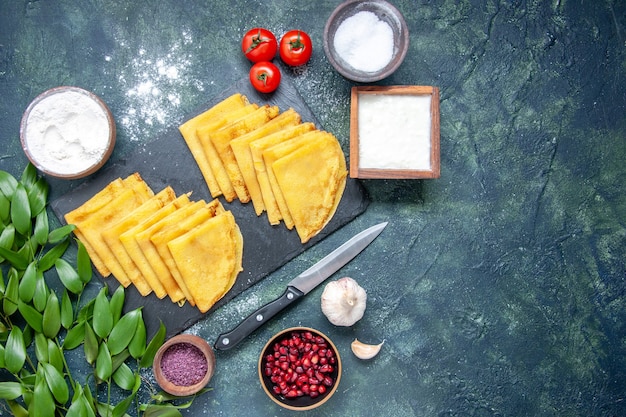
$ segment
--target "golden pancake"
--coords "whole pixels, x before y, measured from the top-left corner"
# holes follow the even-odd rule
[[[129,255],[137,266],[157,297],[161,299],[168,295],[165,288],[141,249],[137,240],[136,236],[150,227],[165,217],[178,209],[190,204],[189,196],[184,194],[162,208],[132,228],[120,235],[120,240],[124,246]]]
[[[277,106],[273,106],[265,105],[251,113],[216,131],[210,135],[210,139],[214,146],[228,175],[229,181],[235,191],[237,197],[242,203],[246,203],[250,201],[250,197],[235,157],[229,143],[234,139],[259,128],[274,118],[279,114],[279,110]]]
[[[261,215],[265,210],[262,194],[256,174],[250,148],[250,143],[275,132],[280,131],[288,127],[296,125],[300,123],[301,119],[300,115],[292,109],[288,109],[264,125],[248,133],[234,139],[230,142],[230,146],[236,159],[240,171],[254,207],[257,216]]]
[[[171,187],[167,187],[134,210],[118,222],[110,226],[102,231],[102,237],[122,267],[127,276],[137,289],[140,294],[145,296],[152,292],[152,289],[139,270],[119,239],[122,234],[152,214],[160,209],[166,204],[174,200],[176,196]]]
[[[224,211],[222,206],[219,200],[215,199],[182,219],[175,218],[176,221],[168,222],[162,229],[152,235],[150,239],[155,248],[183,293],[185,298],[189,301],[191,305],[195,305],[193,297],[186,286],[184,281],[168,248],[167,243],[172,240],[197,227],[218,213]]]
[[[261,191],[264,205],[270,224],[274,225],[279,224],[282,219],[278,205],[272,191],[263,157],[263,152],[273,146],[298,136],[315,129],[314,123],[306,122],[295,126],[289,127],[254,141],[249,146],[259,187]]]
[[[237,196],[229,177],[228,173],[210,137],[216,131],[257,110],[259,106],[255,104],[251,104],[225,114],[209,123],[198,128],[196,133],[201,143],[206,158],[212,171],[221,194],[229,202],[234,200]]]
[[[321,141],[317,140],[301,147],[274,162],[271,167],[284,197],[302,243],[305,243],[322,230],[334,215],[346,185],[347,173],[345,158],[340,145],[335,137],[325,135]]]
[[[198,165],[208,187],[213,197],[221,196],[221,192],[214,174],[210,166],[200,139],[197,135],[197,129],[205,125],[210,123],[224,114],[245,106],[248,102],[246,97],[240,94],[235,94],[225,99],[208,110],[189,120],[182,124],[179,129],[186,143]]]
[[[231,212],[226,211],[210,219],[200,226],[168,243],[168,247],[184,280],[196,303],[196,307],[203,313],[207,311],[232,288],[238,274],[242,269],[243,245],[243,239],[240,231]]]

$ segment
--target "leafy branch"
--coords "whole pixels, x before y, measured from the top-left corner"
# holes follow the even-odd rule
[[[170,417],[181,416],[180,409],[188,407],[194,398],[181,405],[174,405],[176,398],[150,388],[150,402],[141,405],[138,398],[142,382],[141,371],[151,367],[157,350],[164,342],[166,331],[163,323],[152,339],[148,342],[141,307],[123,314],[125,291],[121,285],[110,295],[106,286],[101,288],[96,297],[86,303],[81,301],[81,295],[93,276],[91,261],[83,244],[78,240],[75,266],[63,257],[71,244],[72,224],[50,230],[47,208],[49,186],[30,163],[19,180],[0,169],[0,377],[0,396],[13,416],[127,417],[133,408],[137,415]],[[81,346],[92,371],[85,381],[78,381],[72,374],[65,355]],[[111,402],[113,388],[126,394],[116,405]],[[49,285],[56,279],[57,285]],[[63,288],[57,292],[52,288]]]

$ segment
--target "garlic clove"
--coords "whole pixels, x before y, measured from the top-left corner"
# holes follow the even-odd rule
[[[361,342],[356,338],[351,344],[351,348],[353,353],[360,359],[366,360],[374,357],[378,354],[381,348],[384,343],[384,339],[380,344],[366,344]]]

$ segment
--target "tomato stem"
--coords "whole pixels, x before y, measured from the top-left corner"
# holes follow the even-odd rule
[[[257,79],[262,82],[264,86],[267,86],[267,82],[269,75],[267,72],[263,71],[257,75]]]
[[[290,50],[294,50],[303,49],[305,48],[305,44],[301,41],[301,32],[299,31],[298,30],[296,39],[289,42],[290,48]]]
[[[262,38],[260,28],[257,34],[257,35],[253,36],[251,45],[246,49],[245,53],[247,53],[258,47],[260,44],[265,43],[270,41],[270,39],[268,38]]]

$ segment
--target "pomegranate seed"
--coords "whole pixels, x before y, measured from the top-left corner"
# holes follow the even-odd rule
[[[329,373],[333,372],[334,368],[330,365],[329,364],[325,364],[320,366],[319,371],[323,373]]]
[[[324,385],[320,385],[318,388],[318,393],[321,395],[325,393],[326,391],[326,387]]]

